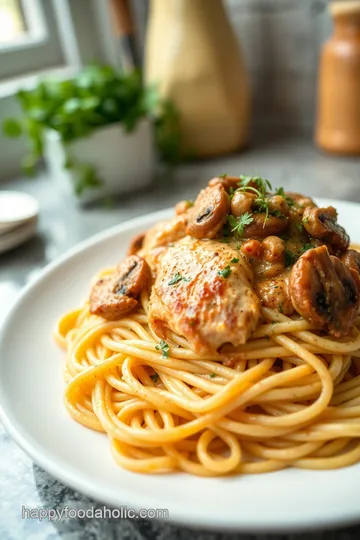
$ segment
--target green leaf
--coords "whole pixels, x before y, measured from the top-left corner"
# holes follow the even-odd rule
[[[42,125],[37,122],[29,117],[25,120],[25,127],[28,137],[29,141],[29,145],[34,155],[38,160],[42,156],[43,152],[43,130]]]
[[[115,99],[111,98],[108,98],[104,100],[102,104],[102,108],[105,113],[110,116],[116,116],[118,112],[118,109],[117,104]]]
[[[218,275],[219,275],[225,278],[228,278],[232,272],[232,271],[229,265],[228,265],[222,270],[218,271]]]
[[[81,109],[84,111],[92,111],[100,105],[100,99],[97,97],[93,96],[91,97],[87,97],[81,100]]]
[[[173,277],[168,283],[168,285],[173,285],[177,283],[182,280],[182,278],[181,274],[177,272]]]
[[[4,120],[3,125],[3,131],[6,136],[13,138],[17,138],[21,136],[23,132],[22,127],[20,122],[15,119],[9,118]]]
[[[162,102],[162,104],[158,115],[155,122],[155,137],[160,156],[166,163],[175,164],[179,162],[181,158],[181,154],[182,138],[180,126],[180,117],[178,112],[174,105],[168,101]]]
[[[168,358],[170,346],[162,339],[159,344],[155,346],[155,349],[159,351],[161,350],[162,352],[162,357],[164,358]]]
[[[97,173],[93,166],[86,164],[75,164],[73,166],[75,174],[74,193],[79,197],[84,194],[85,190],[92,189],[99,187],[103,184],[102,180],[98,177]]]
[[[63,112],[64,112],[71,115],[77,112],[81,109],[81,100],[78,98],[71,98],[71,99],[65,102],[63,108]]]
[[[188,282],[192,281],[191,280],[191,278],[187,278],[182,276],[181,274],[177,272],[174,276],[168,283],[168,285],[173,285],[181,281]]]
[[[146,111],[150,113],[153,113],[157,109],[160,104],[160,98],[159,94],[158,89],[155,85],[152,85],[147,88],[146,87],[144,98],[144,106]]]
[[[63,162],[63,167],[68,170],[74,167],[75,167],[75,162],[68,153],[67,155],[66,153],[64,164]]]
[[[303,244],[305,245],[301,247],[300,251],[302,254],[309,250],[314,248],[315,247],[311,244],[310,243],[306,244]]]
[[[25,174],[30,177],[32,177],[36,174],[37,158],[33,154],[29,154],[23,158],[21,162],[21,166]]]
[[[252,213],[251,215],[248,211],[238,218],[236,218],[232,215],[228,215],[228,216],[227,220],[231,228],[231,231],[236,233],[239,237],[243,235],[245,231],[245,227],[250,224],[253,220]]]
[[[298,259],[300,257],[294,253],[287,249],[285,251],[285,267],[288,267],[293,266]]]

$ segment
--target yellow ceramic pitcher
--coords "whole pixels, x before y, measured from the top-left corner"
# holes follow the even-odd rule
[[[158,83],[162,96],[170,98],[176,105],[180,113],[182,134],[187,149],[199,156],[210,156],[233,151],[243,147],[248,143],[250,110],[249,87],[248,78],[241,51],[221,0],[152,0],[150,10],[147,33],[145,59],[145,81]]]

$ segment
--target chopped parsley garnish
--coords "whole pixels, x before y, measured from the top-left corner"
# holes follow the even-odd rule
[[[155,349],[159,351],[161,350],[162,352],[162,357],[164,358],[168,358],[169,350],[169,345],[162,339],[159,344],[158,343],[155,347]]]
[[[291,266],[298,260],[298,256],[294,253],[287,249],[285,251],[285,267],[287,267]]]
[[[228,215],[228,222],[231,228],[231,232],[236,232],[238,236],[242,236],[244,234],[244,230],[246,226],[250,224],[253,220],[253,219],[252,215],[248,212],[246,212],[238,218],[237,218],[232,215]]]
[[[283,302],[281,302],[278,309],[279,313],[283,313]]]
[[[303,224],[308,224],[309,220],[309,218],[307,217],[302,220]]]
[[[222,174],[217,177],[224,179],[229,175],[226,173],[224,174]]]
[[[174,276],[168,283],[168,285],[173,285],[177,283],[182,280],[182,278],[181,274],[177,272]]]
[[[187,278],[183,277],[180,273],[177,272],[174,276],[168,283],[168,285],[173,285],[181,281],[183,281],[187,282],[191,281],[191,278]]]
[[[312,249],[313,249],[314,246],[313,245],[309,243],[310,244],[305,244],[301,249],[300,251],[303,253],[304,253],[309,250]]]
[[[194,201],[190,200],[185,200],[185,201],[191,208],[194,204]]]
[[[233,263],[238,263],[239,262],[239,258],[234,257],[230,262]]]
[[[210,378],[215,378],[216,376],[216,374],[215,373],[211,373],[210,376]]]
[[[231,200],[233,197],[236,190],[232,187],[230,187],[229,190],[229,199]]]
[[[299,224],[296,224],[296,226],[299,231],[299,232],[303,232],[303,228],[304,229],[302,224],[301,223],[297,223]]]
[[[278,195],[283,197],[286,201],[289,207],[294,206],[295,202],[294,200],[285,194],[283,186],[275,190],[275,195]]]
[[[218,271],[218,275],[219,275],[225,278],[228,278],[232,272],[232,271],[229,265],[228,265],[222,270]]]
[[[155,384],[159,379],[159,377],[158,373],[153,373],[155,374],[150,375],[150,377]]]

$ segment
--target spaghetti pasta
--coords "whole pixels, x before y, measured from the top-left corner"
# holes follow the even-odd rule
[[[142,307],[135,313],[118,321],[109,322],[90,314],[88,303],[81,309],[67,314],[59,321],[55,334],[57,341],[67,352],[65,367],[65,406],[73,418],[88,427],[108,434],[116,463],[135,472],[156,473],[178,470],[201,476],[266,472],[291,466],[315,469],[329,469],[345,466],[360,461],[360,317],[356,322],[351,337],[340,340],[322,336],[306,321],[288,317],[268,308],[262,310],[263,321],[249,341],[232,354],[233,366],[226,365],[227,355],[200,356],[191,351],[183,338],[173,335],[166,355],[157,348],[159,341],[148,326],[148,294],[143,291],[141,299]]]

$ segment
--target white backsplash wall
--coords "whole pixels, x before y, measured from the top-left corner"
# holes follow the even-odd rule
[[[248,68],[251,76],[255,117],[255,125],[275,125],[293,128],[298,131],[311,132],[314,124],[316,107],[316,92],[319,54],[322,43],[332,34],[332,23],[327,6],[328,2],[320,0],[224,0],[237,35],[241,42]]]
[[[252,83],[254,122],[256,126],[273,125],[281,127],[291,128],[295,131],[310,133],[314,124],[316,104],[316,90],[318,66],[318,57],[321,45],[330,35],[332,30],[332,22],[327,8],[328,0],[224,0],[231,21],[238,37],[241,42]],[[148,0],[133,0],[140,37],[140,43],[143,47],[148,4]],[[203,0],[205,9],[207,0]]]

